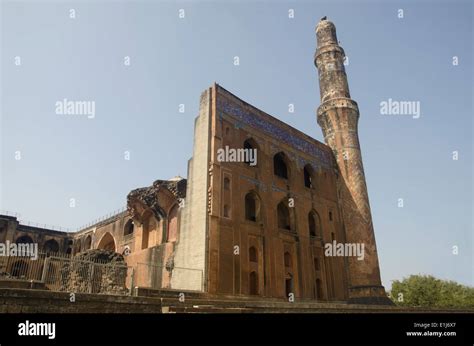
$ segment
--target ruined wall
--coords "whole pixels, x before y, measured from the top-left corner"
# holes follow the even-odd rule
[[[38,251],[51,251],[48,245],[54,244],[54,252],[66,252],[72,240],[73,234],[68,233],[45,228],[35,227],[22,224],[15,217],[0,215],[0,242],[4,243],[7,241],[14,243],[20,240],[20,238],[29,239],[34,243],[38,243]]]
[[[0,289],[0,313],[161,313],[161,303],[159,299],[152,299],[140,297],[120,296],[89,294],[76,293],[74,303],[70,302],[70,292],[55,292],[39,290]]]

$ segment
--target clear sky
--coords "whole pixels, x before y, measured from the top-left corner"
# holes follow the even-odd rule
[[[451,1],[227,1],[3,1],[1,8],[1,160],[0,209],[20,213],[21,219],[75,229],[126,204],[126,196],[131,189],[149,185],[155,180],[187,175],[187,160],[191,157],[194,119],[197,114],[200,93],[215,81],[244,100],[321,141],[322,133],[316,122],[315,111],[320,104],[317,72],[312,62],[316,43],[314,28],[320,18],[326,15],[336,24],[339,42],[350,59],[347,71],[352,98],[358,102],[361,113],[359,131],[384,286],[411,274],[430,274],[473,286],[473,47],[473,2]],[[56,102],[64,99],[95,102],[95,118],[55,114]],[[389,100],[420,102],[421,117],[380,115],[380,103]],[[288,113],[289,103],[294,103],[295,113]],[[234,56],[239,56],[240,66],[234,66]],[[179,104],[185,104],[185,113],[179,113]],[[124,160],[124,151],[130,151],[130,160]],[[76,207],[70,208],[70,198],[75,198]],[[458,151],[459,159],[453,161],[453,151]],[[185,18],[179,18],[179,9],[184,9]],[[130,66],[123,64],[126,56],[130,57]],[[289,9],[294,9],[294,18],[289,18]],[[403,209],[398,206],[399,198],[403,198]],[[458,255],[453,254],[453,246],[458,246]],[[457,57],[459,65],[453,65],[453,57]]]

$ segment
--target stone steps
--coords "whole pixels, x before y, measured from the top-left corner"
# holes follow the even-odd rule
[[[162,307],[168,307],[170,312],[205,312],[209,311],[214,312],[260,312],[295,313],[334,312],[379,312],[396,311],[400,309],[396,307],[386,306],[351,305],[342,303],[293,302],[295,303],[285,302],[278,302],[265,300],[255,301],[234,300],[226,299],[186,299],[182,303],[176,298],[161,298]]]

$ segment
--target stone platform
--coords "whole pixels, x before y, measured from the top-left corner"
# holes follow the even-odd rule
[[[163,291],[152,292],[148,290],[148,296],[123,296],[75,293],[75,302],[70,302],[71,294],[66,292],[55,292],[38,289],[0,288],[0,313],[408,313],[472,313],[473,310],[461,310],[414,308],[402,308],[394,306],[349,304],[342,302],[323,303],[311,301],[296,301],[292,303],[272,298],[227,296],[211,296],[200,293],[185,293],[184,302],[179,300],[179,292]],[[145,293],[139,289],[138,292]]]

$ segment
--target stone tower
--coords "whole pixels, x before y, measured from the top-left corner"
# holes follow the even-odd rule
[[[358,127],[359,111],[357,103],[351,99],[344,64],[345,52],[338,44],[335,25],[323,17],[316,27],[317,43],[317,48],[314,61],[319,73],[319,79],[321,104],[317,111],[317,122],[321,126],[326,143],[333,151],[339,170],[339,197],[345,229],[347,243],[364,244],[364,257],[361,261],[354,257],[348,257],[349,303],[389,304],[390,302],[381,283],[377,251],[361,154],[358,135]]]

